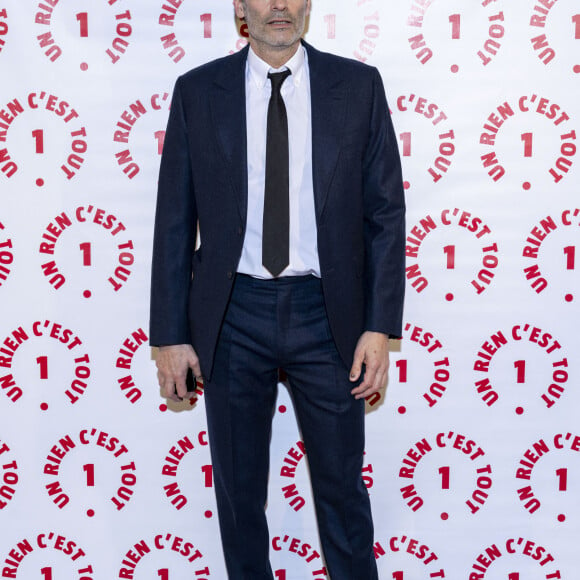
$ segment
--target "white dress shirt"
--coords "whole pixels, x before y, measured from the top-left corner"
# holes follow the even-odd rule
[[[290,249],[289,264],[280,275],[287,276],[310,274],[320,277],[312,173],[312,149],[310,87],[309,72],[306,51],[301,45],[295,54],[281,69],[273,69],[250,49],[246,67],[246,102],[248,185],[248,206],[245,236],[238,272],[265,279],[273,277],[262,264],[262,236],[265,178],[266,139],[267,131],[267,111],[271,93],[271,83],[267,76],[269,72],[279,72],[288,68],[292,73],[283,83],[281,90],[288,118],[289,156]]]

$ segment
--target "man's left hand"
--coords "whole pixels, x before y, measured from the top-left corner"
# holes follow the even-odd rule
[[[350,373],[350,381],[353,382],[357,381],[361,375],[363,362],[366,366],[362,383],[355,388],[350,392],[358,399],[365,398],[377,392],[386,386],[389,363],[389,339],[387,335],[379,332],[365,331],[359,339],[355,350],[352,367]]]

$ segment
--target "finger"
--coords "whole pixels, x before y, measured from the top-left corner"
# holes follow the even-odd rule
[[[364,352],[360,349],[356,349],[355,352],[349,378],[351,382],[358,380],[360,376],[364,359]]]
[[[175,383],[171,380],[165,380],[161,386],[162,390],[162,396],[175,402],[181,401],[181,399],[176,392],[175,387]]]
[[[360,378],[360,383],[350,392],[360,392],[365,390],[368,385],[368,379],[370,376],[371,370],[367,363],[363,371],[359,369],[359,376],[356,378]]]
[[[373,394],[374,390],[374,386],[372,385],[366,385],[362,388],[358,388],[356,392],[353,392],[355,399],[360,399],[365,398]]]
[[[363,376],[363,380],[361,383],[351,390],[351,394],[357,394],[361,392],[364,392],[368,386]]]
[[[385,371],[381,369],[381,372],[378,372],[373,385],[372,390],[369,394],[373,394],[385,388],[387,375]]]
[[[382,366],[377,367],[379,368],[368,367],[362,383],[356,388],[351,391],[356,399],[365,398],[379,391],[383,387],[386,380],[386,369]]]
[[[188,393],[187,384],[187,374],[180,374],[175,376],[174,383],[177,396],[183,399],[187,397],[187,391]]]
[[[376,380],[377,374],[380,368],[380,366],[376,360],[367,363],[364,376],[363,382],[366,388],[372,387]]]
[[[162,370],[158,370],[158,381],[161,388],[162,396],[175,402],[179,402],[183,399],[183,395],[177,387],[177,385],[180,381],[179,378],[175,378],[173,372],[165,372]],[[184,384],[186,379],[181,379]]]
[[[190,366],[193,372],[194,378],[202,378],[202,374],[200,365],[198,359],[195,359],[195,360]]]

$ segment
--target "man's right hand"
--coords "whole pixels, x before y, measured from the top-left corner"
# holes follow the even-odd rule
[[[161,395],[178,403],[192,394],[187,392],[186,379],[188,369],[191,368],[195,378],[201,378],[202,376],[198,358],[193,348],[190,344],[182,344],[178,345],[171,345],[159,347],[156,361],[158,381],[161,388]]]

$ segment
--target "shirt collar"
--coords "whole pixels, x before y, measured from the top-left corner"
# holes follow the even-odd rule
[[[296,87],[300,86],[303,79],[306,57],[306,51],[303,45],[300,45],[298,49],[291,59],[284,65],[278,69],[273,68],[259,57],[256,54],[250,46],[247,60],[248,72],[251,79],[259,89],[263,89],[267,82],[269,84],[268,72],[279,72],[288,69],[292,71],[290,78]]]

